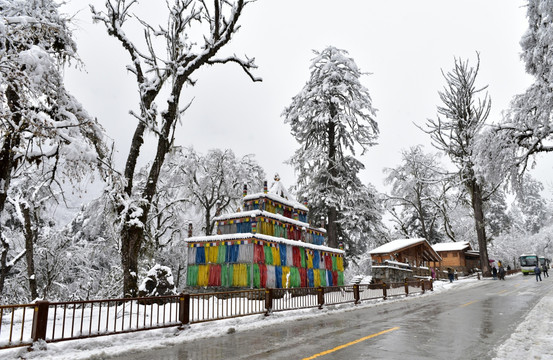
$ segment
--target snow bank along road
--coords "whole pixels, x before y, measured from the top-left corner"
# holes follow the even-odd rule
[[[47,344],[49,350],[26,353],[22,349],[0,354],[15,358],[22,353],[25,358],[48,359],[285,359],[446,359],[520,359],[527,351],[521,341],[528,343],[528,337],[516,333],[508,339],[540,299],[547,293],[553,305],[553,277],[536,284],[534,277],[516,275],[504,281],[480,280],[465,280],[449,284],[437,283],[435,293],[357,305],[347,304],[321,310],[314,309],[276,313],[268,317],[261,315],[194,325],[180,332],[175,329],[168,329],[51,344]],[[520,325],[523,332],[535,325],[539,315],[534,315]],[[495,355],[495,349],[502,344],[499,353]],[[514,349],[518,349],[517,355],[510,357]],[[533,358],[552,359],[538,356]]]

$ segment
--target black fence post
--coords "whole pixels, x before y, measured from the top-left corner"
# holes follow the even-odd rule
[[[404,285],[405,291],[405,295],[408,296],[409,292],[408,286],[408,282],[407,278],[405,278]]]
[[[36,302],[34,309],[33,321],[32,330],[31,336],[34,342],[46,339],[46,335],[48,319],[49,302],[44,300]]]
[[[353,287],[354,298],[355,302],[354,302],[356,305],[359,304],[360,300],[360,297],[359,284],[354,284]]]
[[[320,286],[320,287],[317,288],[318,301],[319,309],[322,309],[324,304],[324,288]]]
[[[181,325],[188,325],[190,322],[190,294],[186,294],[182,293],[179,296],[179,320],[181,323]]]
[[[272,289],[267,289],[266,287],[265,292],[265,310],[266,308],[265,316],[268,316],[272,310],[273,304],[273,294]]]
[[[387,298],[387,286],[385,282],[382,283],[383,295],[383,299],[386,300]]]

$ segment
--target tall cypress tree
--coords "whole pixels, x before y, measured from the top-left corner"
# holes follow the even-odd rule
[[[299,194],[309,199],[311,220],[318,223],[323,216],[327,220],[328,246],[337,247],[340,235],[343,229],[340,229],[341,217],[351,198],[360,193],[366,193],[367,188],[358,180],[358,172],[365,167],[354,157],[357,149],[363,154],[370,146],[374,145],[378,134],[378,128],[375,118],[376,111],[372,106],[372,101],[368,90],[361,84],[360,79],[363,74],[346,51],[330,46],[320,52],[315,51],[316,55],[311,64],[311,75],[302,90],[292,99],[292,103],[282,112],[286,123],[290,124],[292,134],[301,145],[290,160],[298,174]]]

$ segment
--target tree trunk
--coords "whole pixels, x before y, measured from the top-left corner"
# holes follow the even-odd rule
[[[21,206],[24,220],[24,227],[25,245],[26,251],[27,273],[29,283],[29,287],[31,299],[33,301],[38,298],[38,294],[37,287],[34,262],[34,245],[35,233],[32,226],[31,213],[29,206],[25,204]]]
[[[332,188],[336,188],[340,185],[335,183],[336,175],[337,177],[336,158],[336,145],[335,140],[336,125],[333,120],[336,115],[337,117],[337,110],[334,104],[330,103],[329,109],[330,113],[330,119],[327,126],[328,130],[328,171],[331,177],[328,185]],[[332,204],[327,211],[328,222],[327,227],[327,234],[328,238],[327,243],[328,247],[338,248],[338,231],[337,227],[338,213],[338,209]]]
[[[485,230],[485,220],[483,210],[483,203],[481,189],[479,184],[474,180],[472,180],[470,188],[472,199],[472,205],[474,213],[475,226],[476,230],[479,247],[480,261],[480,265],[484,276],[490,276],[491,273],[489,263],[487,249],[487,242]]]
[[[212,223],[211,216],[210,211],[211,213],[211,206],[206,204],[208,204],[208,202],[206,199],[205,214],[204,218],[205,222],[205,235],[207,236],[212,235],[214,225]]]
[[[0,272],[0,300],[2,297],[5,280],[9,271],[9,269],[7,263],[7,258],[9,247],[9,243],[7,242],[2,238],[1,229],[0,230],[0,238],[2,245],[1,253],[0,258],[0,267],[1,265]]]
[[[424,238],[430,243],[432,243],[429,235],[427,231],[425,221],[426,221],[424,212],[424,208],[422,204],[421,197],[421,192],[417,190],[416,194],[417,206],[417,210],[421,224],[421,231]]]
[[[328,210],[327,214],[328,218],[327,233],[328,238],[327,245],[330,247],[334,248],[338,248],[337,231],[337,217],[338,213],[336,207],[331,206]]]
[[[143,235],[143,231],[142,227],[135,225],[131,225],[127,221],[123,226],[121,233],[121,259],[123,270],[123,292],[125,297],[136,297],[138,293],[138,256],[142,245]]]
[[[17,161],[13,158],[15,153],[14,149],[18,147],[21,141],[20,136],[18,132],[9,132],[3,135],[2,141],[3,145],[0,151],[0,219],[1,222],[1,216],[4,210],[9,188],[11,180],[12,169],[17,165]],[[6,96],[9,109],[12,112],[11,121],[17,126],[21,124],[21,113],[20,98],[16,88],[9,84],[6,90]],[[0,236],[2,244],[2,253],[0,257],[0,295],[2,295],[4,286],[5,279],[10,269],[7,263],[7,259],[9,247],[9,243],[4,241],[2,233],[2,228],[0,225]]]
[[[170,147],[170,134],[177,117],[178,103],[174,101],[169,101],[169,110],[163,115],[164,123],[161,134],[159,135],[156,155],[149,173],[145,188],[142,193],[140,208],[142,210],[139,218],[131,219],[128,215],[121,231],[121,253],[123,272],[123,289],[125,297],[136,297],[138,294],[138,259],[144,240],[144,227],[148,220],[149,213],[154,196],[156,192],[159,175],[166,155],[169,151]],[[128,181],[126,192],[130,198],[132,194],[132,176],[140,148],[143,141],[143,128],[138,127],[132,142],[126,169],[125,174]],[[174,88],[172,94],[174,99],[178,99],[180,95],[180,88],[176,89]]]

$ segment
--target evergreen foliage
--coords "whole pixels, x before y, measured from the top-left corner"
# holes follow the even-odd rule
[[[363,185],[357,176],[364,166],[355,156],[357,150],[361,150],[361,155],[374,144],[378,135],[378,127],[375,119],[376,111],[373,107],[369,91],[361,84],[360,79],[363,74],[346,51],[330,46],[320,52],[316,51],[310,67],[311,75],[301,91],[293,97],[292,102],[283,112],[284,122],[291,125],[291,132],[300,145],[290,160],[298,175],[299,197],[309,199],[311,222],[320,223],[322,218],[327,222],[328,246],[337,247],[339,241],[345,242],[347,247],[351,249],[358,247],[381,228],[378,212],[379,204],[375,199],[374,188]],[[358,216],[366,221],[357,223],[367,232],[361,239],[353,234],[359,231],[353,229],[347,216],[354,213],[354,207],[358,210]]]

